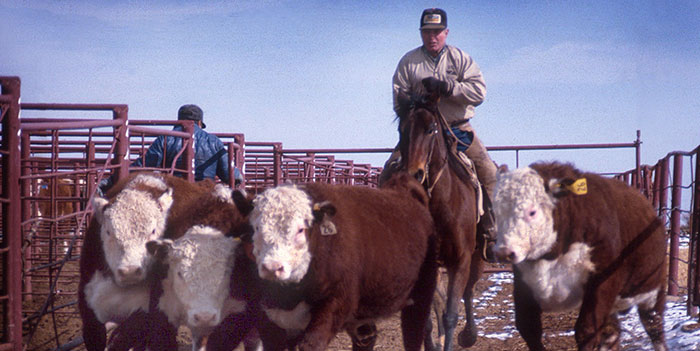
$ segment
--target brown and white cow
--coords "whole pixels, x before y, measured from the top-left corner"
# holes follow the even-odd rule
[[[173,241],[166,239],[148,242],[149,252],[159,256],[169,268],[166,276],[162,283],[163,292],[156,307],[168,317],[168,322],[175,327],[185,325],[191,330],[193,338],[193,351],[201,350],[203,338],[209,334],[229,313],[239,313],[245,311],[245,302],[232,299],[229,294],[229,289],[234,253],[240,241],[231,237],[212,227],[199,225],[191,227],[184,236]]]
[[[232,235],[239,232],[238,226],[249,228],[246,217],[242,215],[235,202],[242,201],[245,207],[250,205],[242,192],[232,190],[225,185],[219,184],[210,192],[204,192],[190,204],[188,215],[168,219],[173,228],[186,228],[185,235],[176,239],[159,239],[147,242],[146,247],[155,260],[151,285],[148,314],[135,314],[120,325],[115,331],[116,336],[110,340],[110,350],[125,350],[131,347],[147,347],[150,351],[176,349],[177,345],[175,337],[179,326],[187,326],[193,334],[193,350],[200,350],[203,346],[203,340],[228,314],[238,314],[245,311],[247,302],[243,299],[235,299],[230,292],[234,260],[240,240]],[[246,345],[246,350],[256,349],[256,338],[240,338]]]
[[[183,229],[167,224],[170,217],[178,218],[185,215],[190,201],[198,196],[202,189],[213,189],[213,182],[201,182],[195,185],[175,176],[144,173],[133,175],[117,185],[107,194],[107,198],[95,197],[93,201],[94,215],[84,239],[80,262],[80,278],[78,305],[83,324],[83,335],[87,350],[104,350],[106,343],[105,322],[121,322],[134,312],[147,310],[149,297],[148,274],[153,261],[146,249],[146,242],[160,238],[167,232],[170,239],[184,235]]]
[[[297,345],[300,350],[324,350],[335,334],[344,329],[351,335],[355,349],[371,349],[376,338],[374,321],[401,311],[403,337],[406,350],[419,350],[422,344],[424,327],[428,318],[437,272],[434,225],[427,207],[427,197],[419,183],[407,175],[405,180],[414,186],[410,189],[380,189],[313,183],[301,187],[285,185],[267,190],[255,198],[250,220],[253,229],[253,253],[256,259],[259,276],[264,278],[260,303],[265,316],[284,336],[271,336],[270,329],[260,328],[264,348],[276,350]]]
[[[663,325],[665,302],[665,254],[666,244],[663,225],[647,199],[634,189],[619,181],[580,171],[569,164],[553,163],[537,163],[511,172],[500,170],[495,192],[494,207],[497,220],[498,236],[496,255],[502,260],[513,264],[516,327],[531,350],[543,350],[541,313],[581,308],[575,327],[575,337],[579,350],[618,350],[620,346],[620,328],[616,313],[637,306],[640,319],[656,351],[666,350]]]

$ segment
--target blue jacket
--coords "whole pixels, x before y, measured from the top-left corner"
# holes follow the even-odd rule
[[[224,182],[229,183],[228,158],[227,151],[222,141],[216,136],[208,133],[195,125],[194,137],[195,153],[195,180],[198,181],[208,178],[213,179],[217,176]],[[170,167],[175,157],[182,148],[182,138],[158,136],[150,146],[145,155],[145,167],[163,167],[164,139],[167,143],[164,149],[168,151],[165,157],[165,167]],[[238,169],[234,167],[234,178],[238,184],[242,180],[242,175]],[[130,164],[135,167],[139,167],[143,166],[143,160],[140,158]],[[177,168],[185,168],[183,165],[184,159],[182,155],[178,160]],[[177,126],[172,130],[179,131],[183,131],[183,126]]]

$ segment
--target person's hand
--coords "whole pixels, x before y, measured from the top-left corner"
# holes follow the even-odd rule
[[[427,77],[422,80],[422,83],[428,93],[432,93],[437,92],[443,96],[447,96],[451,95],[449,84],[445,81],[440,80],[434,77]]]

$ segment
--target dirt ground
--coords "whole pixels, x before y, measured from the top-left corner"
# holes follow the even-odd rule
[[[494,350],[525,351],[527,347],[515,328],[513,307],[511,273],[491,273],[484,275],[475,287],[475,312],[479,336],[476,344],[468,350]],[[66,315],[55,320],[44,318],[28,350],[55,350],[58,346],[54,337],[54,327],[60,336],[59,344],[63,345],[81,335],[81,324],[76,315]],[[576,311],[567,313],[543,314],[544,344],[550,350],[564,351],[576,349],[573,334],[573,328],[577,315]],[[398,315],[378,323],[378,340],[374,350],[399,350],[403,349]],[[328,347],[330,351],[348,351],[352,349],[349,337],[344,333],[339,333]],[[179,341],[181,346],[179,351],[191,350],[187,328],[181,328]],[[622,351],[639,350],[638,346],[623,346]],[[647,342],[646,335],[640,335],[639,345],[643,345]],[[462,317],[456,331],[462,330],[465,323]],[[681,282],[685,281],[685,274],[682,268],[679,277]],[[81,344],[73,350],[85,350]],[[490,264],[489,268],[504,268]],[[435,315],[431,317],[435,325]],[[463,308],[459,315],[464,315]],[[438,328],[434,327],[434,335]],[[241,346],[236,351],[242,350]],[[455,350],[461,350],[458,346]],[[684,288],[682,294],[686,293]]]
[[[495,283],[489,279],[489,275],[485,274],[475,287],[475,317],[479,332],[479,336],[476,343],[468,350],[504,350],[515,351],[528,350],[526,345],[515,329],[512,294],[512,286],[511,282]],[[551,350],[576,350],[572,332],[576,316],[575,313],[543,315],[543,327],[547,331],[544,338],[546,347]],[[400,326],[398,315],[378,324],[378,340],[374,350],[403,350]],[[337,351],[348,351],[352,349],[350,338],[344,332],[337,335],[328,350]],[[459,332],[465,325],[465,320],[461,317],[456,331]],[[434,314],[430,317],[435,327],[436,319]],[[460,316],[464,316],[463,305],[460,310]],[[433,334],[436,335],[437,328],[433,327]],[[455,350],[463,349],[459,347]]]
[[[512,304],[512,285],[507,282],[496,284],[489,280],[487,273],[478,283],[475,289],[476,315],[479,331],[479,337],[477,343],[469,350],[507,350],[514,351],[527,350],[525,344],[514,329],[514,318]],[[55,350],[57,346],[55,341],[51,341],[56,326],[61,337],[61,345],[81,335],[81,325],[79,319],[65,315],[65,319],[58,319],[55,324],[49,319],[45,319],[34,337],[34,341],[28,350]],[[552,350],[575,350],[573,337],[570,331],[575,320],[575,314],[563,314],[561,315],[547,315],[543,321],[547,334],[545,338],[546,345]],[[398,315],[378,323],[378,340],[374,350],[399,350],[403,349]],[[352,350],[350,338],[344,333],[338,333],[327,350],[332,351]],[[180,351],[191,350],[189,334],[186,328],[181,328],[179,337]],[[457,331],[462,329],[465,321],[461,318]],[[73,350],[85,350],[84,346],[80,345]],[[502,338],[496,337],[502,334],[507,336]],[[431,316],[435,325],[435,315]],[[243,350],[240,346],[236,351]],[[464,314],[463,307],[460,316]]]

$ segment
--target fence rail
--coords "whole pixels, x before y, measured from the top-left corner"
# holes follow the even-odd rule
[[[50,320],[54,323],[67,323],[77,318],[75,304],[78,279],[78,260],[86,227],[91,215],[90,200],[101,180],[113,173],[118,179],[137,169],[130,167],[131,162],[142,156],[157,136],[183,138],[182,167],[161,167],[148,169],[171,173],[180,173],[193,180],[192,160],[194,153],[192,146],[193,125],[191,121],[129,120],[127,105],[95,104],[20,104],[20,80],[16,77],[0,77],[2,89],[0,100],[2,128],[2,173],[0,252],[2,285],[0,291],[0,311],[2,315],[0,350],[60,348],[70,342],[67,336],[41,329],[42,321]],[[688,152],[671,152],[653,165],[640,165],[640,132],[633,143],[496,146],[487,147],[492,152],[513,152],[517,168],[523,153],[557,150],[629,148],[634,151],[635,169],[609,174],[644,192],[667,223],[669,236],[669,295],[683,293],[678,277],[678,266],[688,265],[688,314],[695,314],[700,301],[699,262],[700,193],[698,189],[698,154],[700,147]],[[297,183],[318,182],[375,187],[382,168],[351,160],[358,154],[389,154],[393,148],[305,149],[285,149],[280,142],[248,141],[242,133],[214,133],[223,140],[228,152],[229,163],[239,167],[244,176],[244,184],[237,185],[253,193],[287,182]],[[679,259],[680,239],[688,236],[690,251],[688,260]],[[56,110],[71,117],[52,117]],[[175,125],[183,126],[184,132],[172,131]],[[31,116],[37,110],[50,117]],[[690,201],[683,201],[683,194],[690,194]]]

